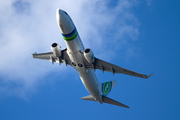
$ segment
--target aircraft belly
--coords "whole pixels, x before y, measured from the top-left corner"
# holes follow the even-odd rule
[[[57,18],[58,24],[60,28],[64,39],[67,46],[67,53],[69,56],[71,60],[73,66],[79,73],[81,79],[85,87],[89,92],[89,93],[93,95],[93,97],[99,101],[102,105],[102,98],[97,79],[95,75],[94,71],[90,70],[86,70],[86,69],[83,63],[82,54],[78,51],[84,52],[84,47],[76,29],[74,24],[69,16],[67,16],[65,12],[60,10],[57,10]]]
[[[80,51],[78,50],[84,51],[84,47],[82,43],[81,44],[81,40],[78,34],[77,37],[73,40],[69,41],[65,41],[66,45],[67,45],[67,49],[72,52],[75,53]]]
[[[70,41],[66,41],[67,48],[67,52],[71,60],[73,67],[78,71],[83,71],[81,70],[85,71],[85,67],[83,63],[82,56],[82,54],[78,51],[84,51],[84,46],[82,44],[79,36],[77,36],[74,40]]]
[[[96,99],[102,104],[101,92],[100,91],[97,79],[93,70],[86,70],[86,72],[80,71],[78,71],[80,76],[81,80],[85,87],[92,96]]]
[[[80,50],[84,51],[84,46],[81,45],[80,39],[78,36],[75,40],[71,41],[66,41],[68,53],[71,60],[74,65],[73,66],[78,72],[80,76],[81,80],[85,87],[91,95],[95,98],[102,104],[102,98],[101,94],[96,76],[93,70],[86,70],[85,66],[83,64],[82,55],[84,55],[79,52]],[[79,64],[83,65],[80,68]]]

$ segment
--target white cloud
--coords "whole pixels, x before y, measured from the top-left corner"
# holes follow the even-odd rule
[[[129,0],[119,0],[116,5],[111,6],[110,1],[97,0],[89,1],[80,0],[76,0],[76,2],[72,0],[55,0],[51,1],[45,0],[34,1],[28,0],[1,0],[0,3],[0,72],[0,78],[1,76],[0,85],[0,94],[17,95],[25,97],[28,92],[33,90],[34,88],[44,76],[50,72],[55,71],[55,68],[59,70],[68,68],[61,66],[55,65],[55,67],[49,67],[51,63],[47,64],[48,62],[37,60],[32,59],[31,54],[36,51],[39,52],[50,52],[50,46],[53,42],[57,42],[64,48],[66,47],[64,42],[60,34],[60,31],[57,25],[56,20],[56,9],[60,8],[68,12],[72,18],[79,32],[81,38],[86,47],[91,47],[98,57],[102,57],[108,59],[107,54],[113,55],[114,50],[119,50],[128,45],[131,40],[136,40],[139,34],[138,29],[138,21],[133,14],[132,10],[134,6],[138,2]],[[14,85],[16,87],[11,87]],[[113,46],[113,48],[109,46]]]

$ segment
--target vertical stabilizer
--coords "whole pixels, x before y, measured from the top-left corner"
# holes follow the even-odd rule
[[[100,86],[102,94],[102,95],[106,96],[114,87],[117,83],[116,80],[112,80],[114,81],[104,82],[106,83],[101,83]]]

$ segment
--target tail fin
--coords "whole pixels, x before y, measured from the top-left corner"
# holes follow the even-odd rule
[[[116,80],[112,80],[114,81],[104,82],[106,83],[101,83],[100,88],[101,86],[102,93],[105,97],[114,87],[117,83]]]
[[[106,103],[119,106],[127,108],[128,108],[130,107],[123,104],[112,99],[102,95],[102,99],[104,103]]]
[[[127,108],[129,108],[129,107],[125,105],[110,98],[106,97],[106,96],[113,88],[117,83],[116,84],[116,80],[112,80],[114,81],[111,81],[103,83],[100,84],[100,87],[102,91],[102,100],[105,104],[106,103],[119,106]],[[84,100],[97,101],[99,101],[95,99],[97,98],[95,98],[91,95],[83,97],[80,99]]]

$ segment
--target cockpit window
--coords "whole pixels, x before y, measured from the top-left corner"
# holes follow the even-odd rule
[[[65,11],[63,12],[67,15],[68,15]]]

